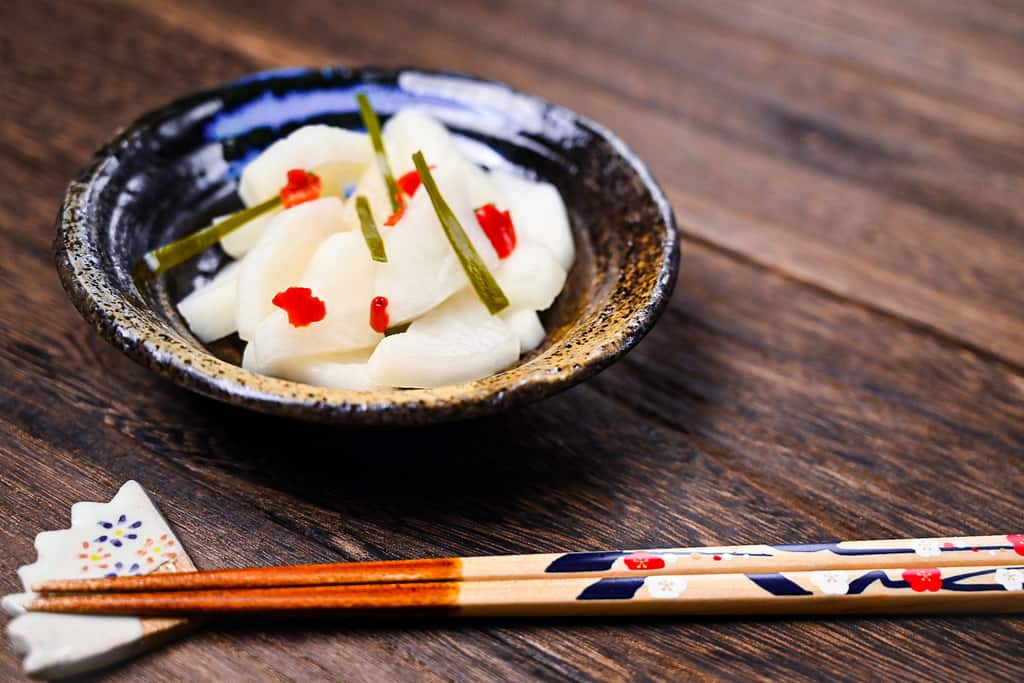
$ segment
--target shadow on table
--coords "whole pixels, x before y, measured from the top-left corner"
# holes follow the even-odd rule
[[[369,429],[324,426],[258,414],[208,399],[146,376],[129,364],[121,374],[151,399],[120,428],[201,477],[214,491],[222,486],[227,497],[253,496],[253,506],[291,525],[302,535],[319,537],[342,518],[366,551],[377,555],[381,532],[392,532],[386,543],[420,541],[425,546],[387,547],[385,554],[423,552],[432,544],[474,553],[515,549],[613,545],[627,537],[634,544],[664,536],[667,519],[654,526],[655,508],[635,510],[637,491],[646,491],[664,505],[674,499],[674,487],[691,485],[690,461],[701,456],[692,435],[707,418],[709,383],[723,368],[708,346],[702,300],[677,296],[662,322],[632,353],[596,378],[542,402],[489,417],[421,428]],[[670,516],[672,523],[685,524],[685,517]],[[110,362],[119,367],[128,363],[119,357]],[[323,528],[317,521],[317,508],[323,511]]]
[[[195,443],[184,445],[177,457],[197,460],[200,467],[223,471],[260,487],[373,524],[392,524],[397,517],[444,524],[494,522],[509,514],[522,526],[552,527],[551,509],[564,510],[562,528],[572,518],[591,530],[602,522],[592,519],[606,513],[619,514],[631,491],[664,478],[666,467],[678,472],[678,465],[698,453],[688,438],[689,426],[671,427],[675,422],[705,419],[706,402],[686,391],[689,377],[707,375],[718,365],[704,347],[701,302],[678,296],[659,327],[622,361],[590,381],[536,404],[479,419],[419,428],[367,429],[318,425],[257,414],[166,386],[169,396],[159,404],[174,405],[174,417],[195,429]]]
[[[396,520],[444,524],[458,523],[497,525],[514,510],[519,528],[550,526],[552,510],[563,509],[567,502],[601,501],[610,497],[608,490],[630,457],[648,448],[633,426],[622,425],[586,388],[577,388],[543,403],[491,417],[437,426],[389,430],[330,427],[258,415],[198,397],[187,396],[196,414],[202,415],[211,442],[203,454],[179,455],[269,490],[269,496],[280,494],[375,525],[393,525]]]

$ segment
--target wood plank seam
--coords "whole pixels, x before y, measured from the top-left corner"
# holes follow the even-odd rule
[[[808,288],[836,302],[852,306],[901,325],[919,334],[938,340],[944,345],[968,351],[978,357],[1016,375],[1024,377],[1024,364],[1017,363],[1000,355],[920,321],[904,317],[868,301],[842,294],[812,280],[802,278],[760,260],[751,255],[711,241],[698,234],[686,230],[684,225],[679,225],[681,243],[690,242],[715,251],[726,257],[765,272],[769,272],[795,284]]]

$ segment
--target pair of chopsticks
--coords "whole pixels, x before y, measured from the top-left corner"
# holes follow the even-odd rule
[[[519,555],[303,565],[48,581],[32,587],[40,595],[27,605],[30,611],[149,616],[325,612],[373,614],[435,613],[466,616],[845,614],[1024,612],[1024,534],[968,537],[866,541],[800,545],[753,545]]]

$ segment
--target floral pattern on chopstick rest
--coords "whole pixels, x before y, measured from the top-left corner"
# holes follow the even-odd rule
[[[18,573],[26,592],[3,597],[3,608],[14,617],[8,625],[7,632],[16,650],[24,656],[23,667],[29,675],[47,678],[72,675],[111,664],[143,650],[151,642],[161,640],[186,627],[187,621],[178,619],[141,619],[134,617],[25,613],[24,604],[33,597],[32,585],[49,579],[92,578],[147,574],[156,571],[194,571],[195,567],[182,549],[173,531],[140,485],[128,480],[108,503],[80,502],[72,506],[70,528],[39,533],[35,540],[37,561],[19,568]]]

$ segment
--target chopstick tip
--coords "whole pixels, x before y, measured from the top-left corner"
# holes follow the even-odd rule
[[[69,592],[76,590],[76,580],[49,579],[35,583],[31,585],[31,591],[38,594]]]

